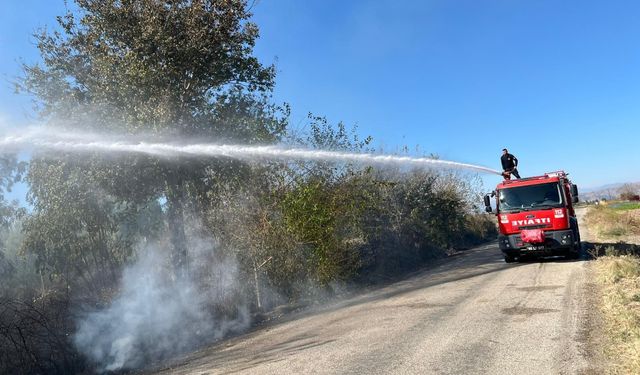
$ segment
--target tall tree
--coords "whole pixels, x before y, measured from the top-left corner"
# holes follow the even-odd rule
[[[249,20],[251,16],[245,0],[76,0],[78,11],[58,17],[59,31],[42,30],[36,36],[43,64],[24,65],[25,75],[19,87],[35,95],[39,101],[41,115],[52,123],[73,129],[111,131],[121,133],[233,140],[251,143],[272,141],[280,136],[286,126],[287,109],[270,104],[269,97],[274,84],[275,70],[273,66],[263,66],[253,54],[253,48],[258,35],[258,27]],[[190,196],[198,195],[211,186],[210,175],[235,170],[241,166],[228,161],[164,161],[142,156],[127,156],[105,162],[96,156],[85,163],[100,187],[109,193],[128,200],[147,201],[151,198],[165,196],[167,202],[174,261],[177,269],[183,269],[186,261],[183,220],[183,212]],[[31,185],[46,185],[46,174],[36,171],[48,167],[50,160],[45,158],[31,164]],[[47,207],[37,202],[52,198],[46,194],[33,193],[32,200],[35,207]]]

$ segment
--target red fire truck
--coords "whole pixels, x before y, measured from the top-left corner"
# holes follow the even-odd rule
[[[581,249],[579,228],[573,205],[578,202],[578,190],[576,185],[572,184],[565,172],[559,171],[547,173],[543,175],[513,180],[505,180],[496,186],[496,190],[490,194],[485,195],[484,200],[487,212],[492,212],[491,198],[495,196],[496,204],[496,214],[499,226],[499,246],[507,263],[517,261],[526,256],[545,256],[560,255],[575,259],[579,258]]]

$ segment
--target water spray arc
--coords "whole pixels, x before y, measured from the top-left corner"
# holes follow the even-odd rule
[[[502,175],[499,171],[486,167],[470,164],[430,158],[364,153],[291,148],[279,146],[258,146],[229,144],[152,142],[127,140],[121,137],[116,138],[98,134],[68,134],[39,129],[31,129],[23,133],[7,135],[0,138],[0,150],[15,152],[25,150],[43,150],[63,152],[84,152],[144,154],[159,157],[191,157],[195,158],[210,157],[225,157],[243,160],[297,160],[347,162],[375,165],[408,165],[424,168],[440,168],[470,170],[475,172]]]

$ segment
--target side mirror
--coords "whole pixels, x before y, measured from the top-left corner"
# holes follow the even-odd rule
[[[578,196],[579,194],[577,185],[573,184],[572,183],[571,187],[572,203],[576,203],[579,202],[579,198]]]
[[[492,212],[490,195],[488,194],[487,193],[484,197],[485,211],[489,213],[491,213]]]

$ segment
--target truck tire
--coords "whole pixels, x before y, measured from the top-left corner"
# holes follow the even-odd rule
[[[516,261],[515,257],[510,255],[505,255],[504,258],[505,262],[508,263],[512,263]]]
[[[581,255],[582,251],[582,248],[580,234],[579,229],[576,227],[574,232],[575,242],[571,252],[571,258],[574,259],[579,259]]]
[[[567,258],[572,259],[579,259],[581,255],[582,249],[579,229],[578,226],[577,220],[573,220],[571,227],[572,225],[573,236],[575,240],[575,241],[572,247],[570,248],[569,253]]]

